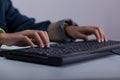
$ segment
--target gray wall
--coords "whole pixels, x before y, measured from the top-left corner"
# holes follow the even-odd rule
[[[94,25],[101,26],[104,30],[108,36],[109,39],[120,40],[120,26],[119,28],[120,24],[120,0],[12,0],[14,4],[14,6],[18,8],[21,12],[21,13],[30,17],[35,17],[37,22],[47,20],[51,20],[52,22],[57,21],[61,19],[67,18],[71,18],[80,25]]]

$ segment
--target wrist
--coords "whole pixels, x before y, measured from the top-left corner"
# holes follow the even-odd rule
[[[69,25],[68,23],[64,22],[64,30],[67,37],[71,39],[71,41],[74,41],[76,39],[74,38],[70,35],[71,31],[71,29],[70,31],[71,27],[76,27],[76,25]]]
[[[4,44],[5,36],[6,35],[3,35],[7,33],[0,33],[0,46]]]

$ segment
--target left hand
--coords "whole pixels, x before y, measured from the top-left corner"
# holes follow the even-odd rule
[[[94,26],[78,26],[80,27],[73,26],[69,26],[65,28],[66,33],[70,36],[74,38],[86,40],[84,41],[88,41],[88,36],[94,34],[98,42],[106,42],[107,40],[107,38],[104,32],[101,28]]]
[[[22,31],[14,33],[1,33],[0,36],[0,43],[4,45],[10,46],[14,46],[12,45],[17,46],[28,46],[35,47],[35,45],[37,45],[42,48],[45,47],[49,47],[49,41],[50,43],[49,37],[46,31],[36,30],[25,30],[23,31]]]

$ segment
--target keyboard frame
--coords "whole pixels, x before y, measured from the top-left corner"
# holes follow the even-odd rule
[[[24,61],[28,62],[37,63],[51,65],[56,66],[60,66],[68,64],[71,64],[77,62],[81,62],[90,60],[103,57],[107,56],[114,55],[112,52],[113,48],[114,49],[120,48],[120,44],[115,45],[109,47],[111,47],[111,48],[107,50],[104,49],[106,49],[105,46],[103,50],[105,51],[100,51],[102,48],[97,49],[93,51],[86,51],[74,53],[68,54],[70,55],[56,56],[49,56],[49,57],[45,55],[35,56],[30,56],[26,55],[26,56],[20,53],[24,53],[21,51],[19,51],[23,49],[15,50],[11,50],[3,51],[3,55],[4,53],[3,57],[7,57],[5,58],[10,59]]]

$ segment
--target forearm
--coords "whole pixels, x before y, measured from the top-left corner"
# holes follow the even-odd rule
[[[13,37],[12,34],[9,34],[9,33],[2,33],[0,34],[0,45],[8,45],[8,46],[11,46],[11,42],[14,42],[14,38]],[[12,39],[13,38],[13,39]]]
[[[1,33],[0,36],[0,47],[3,43],[3,37]]]

